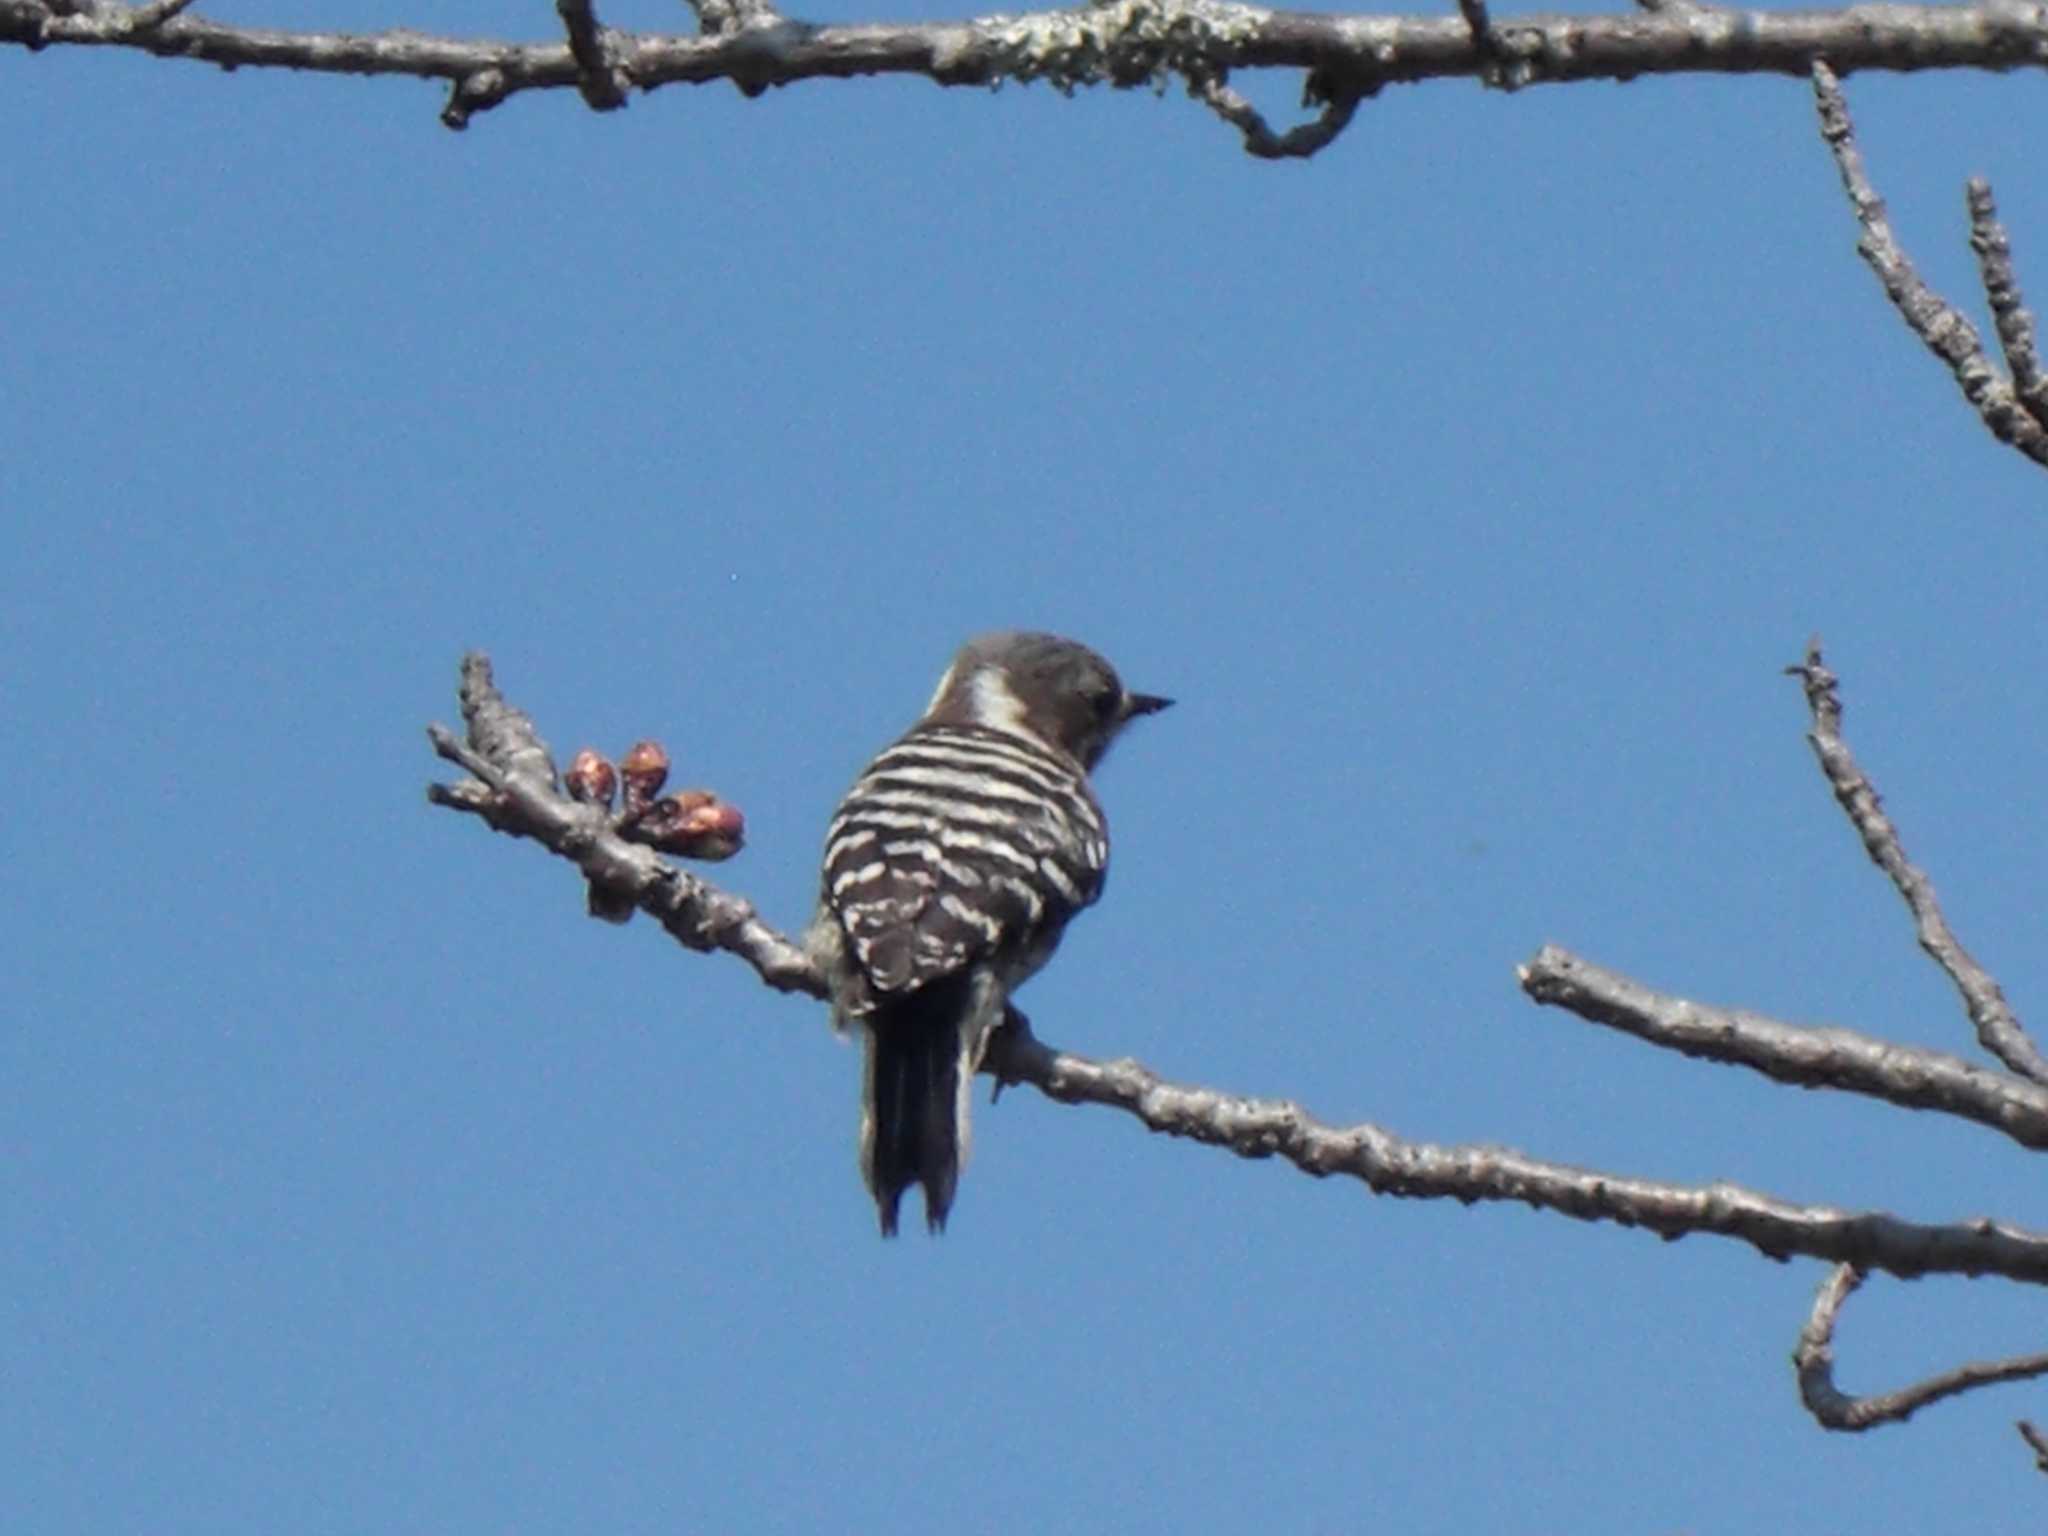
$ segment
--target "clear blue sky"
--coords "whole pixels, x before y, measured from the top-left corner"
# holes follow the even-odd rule
[[[456,658],[481,646],[560,753],[652,735],[748,813],[751,846],[717,874],[788,926],[807,915],[824,820],[863,758],[909,721],[960,638],[997,625],[1070,631],[1182,706],[1131,733],[1098,784],[1118,837],[1111,891],[1023,998],[1047,1039],[1319,1113],[1683,1182],[1730,1178],[1797,1200],[2048,1225],[2038,1164],[1988,1132],[1676,1059],[1524,1001],[1512,968],[1546,940],[1692,997],[1968,1052],[1966,1026],[1817,778],[1786,664],[1817,629],[1846,680],[1849,733],[1966,939],[2036,1024],[2048,1023],[2041,782],[2048,479],[1990,441],[1864,271],[1803,83],[1720,78],[1485,94],[1467,83],[1388,91],[1322,159],[1271,167],[1181,96],[819,83],[763,96],[675,86],[600,119],[569,93],[523,97],[451,135],[437,89],[57,51],[3,54],[0,682],[16,789],[6,825],[0,1103],[0,1527],[30,1533],[928,1530],[1681,1531],[2021,1528],[2043,1490],[2010,1421],[2048,1413],[2048,1388],[1990,1392],[1862,1438],[1823,1435],[1795,1403],[1788,1357],[1821,1268],[1507,1209],[1389,1202],[1017,1093],[986,1110],[948,1236],[882,1244],[853,1163],[857,1054],[739,964],[589,921],[567,866],[424,803],[429,719],[453,720]],[[1929,275],[1971,298],[1961,180],[1992,174],[2038,296],[2048,300],[2038,78],[1851,79],[1871,165]],[[2043,1298],[1998,1281],[1875,1282],[1844,1323],[1842,1385],[1881,1389],[1965,1357],[2043,1347]],[[551,7],[237,3],[222,19],[545,37]],[[641,1],[614,21],[677,30],[686,13]]]

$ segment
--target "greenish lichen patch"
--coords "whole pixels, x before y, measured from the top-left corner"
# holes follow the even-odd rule
[[[1265,9],[1215,0],[1110,0],[1106,3],[1071,10],[983,18],[974,23],[986,46],[993,79],[1046,80],[1065,93],[1083,85],[1163,85],[1170,75],[1213,71],[1235,48],[1253,37],[1271,14]]]

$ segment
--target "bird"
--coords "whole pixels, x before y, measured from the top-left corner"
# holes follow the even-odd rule
[[[897,1234],[899,1203],[911,1185],[921,1185],[928,1229],[943,1232],[970,1144],[969,1091],[994,1031],[1011,1012],[1010,995],[1051,957],[1069,920],[1103,893],[1109,858],[1108,826],[1088,779],[1124,727],[1174,701],[1128,690],[1108,660],[1076,641],[1043,632],[1003,631],[972,638],[957,652],[917,723],[869,762],[838,806],[826,833],[817,910],[804,945],[826,979],[835,1029],[859,1031],[863,1048],[860,1165],[886,1238]]]

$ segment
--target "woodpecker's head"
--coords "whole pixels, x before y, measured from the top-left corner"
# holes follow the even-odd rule
[[[1052,634],[1008,631],[976,637],[964,646],[938,685],[925,718],[942,723],[970,723],[1033,735],[1070,753],[1088,770],[1093,769],[1122,728],[1132,719],[1167,708],[1171,699],[1128,691],[1106,659],[1079,643]]]

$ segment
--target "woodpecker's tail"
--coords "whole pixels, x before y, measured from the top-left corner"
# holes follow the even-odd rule
[[[939,980],[879,1008],[867,1019],[861,1152],[863,1173],[877,1205],[883,1235],[896,1235],[900,1197],[914,1183],[923,1187],[928,1227],[935,1233],[943,1229],[970,1146],[969,1094],[1002,1002],[985,978],[969,974]]]

